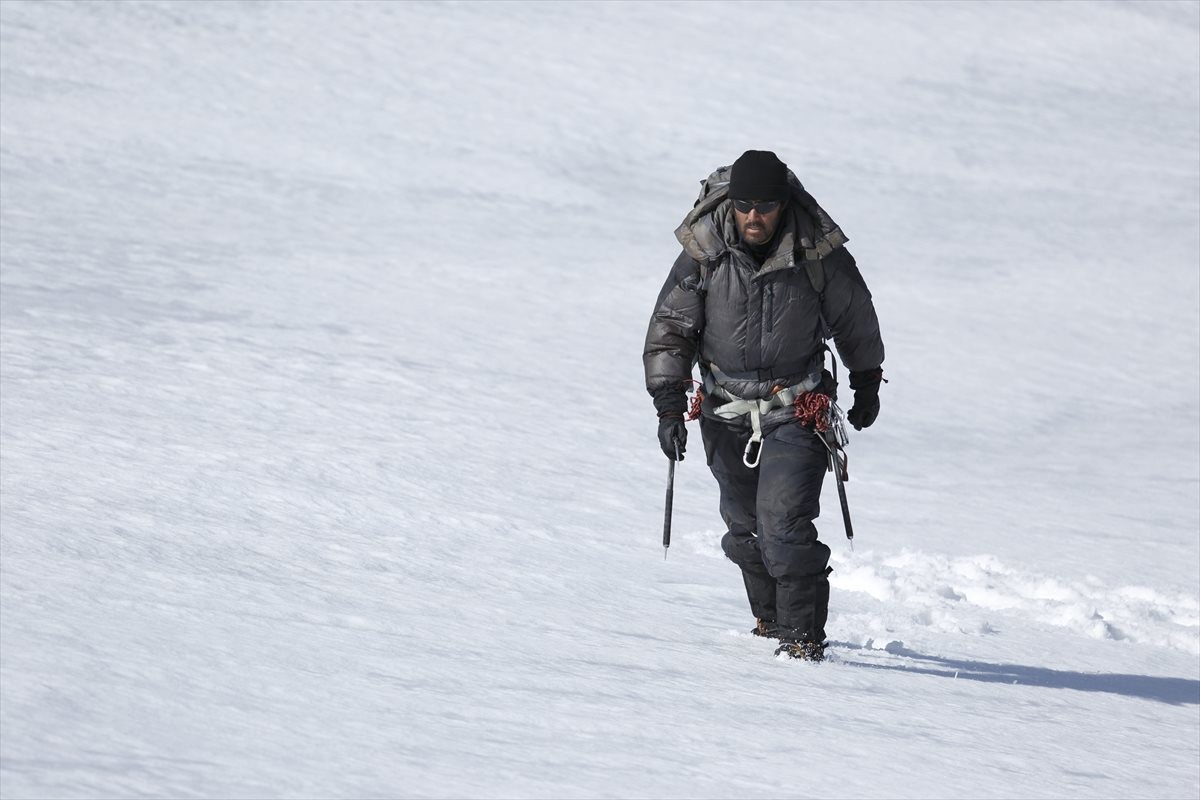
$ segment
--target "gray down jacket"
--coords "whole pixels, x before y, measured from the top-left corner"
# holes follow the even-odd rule
[[[776,386],[787,387],[818,380],[824,363],[823,323],[828,327],[844,366],[853,372],[879,368],[885,356],[872,296],[850,253],[843,246],[847,238],[789,171],[792,194],[771,249],[761,265],[741,243],[727,196],[729,167],[722,167],[705,180],[699,200],[675,233],[683,247],[658,297],[646,337],[643,358],[647,391],[656,396],[672,385],[683,391],[691,381],[693,364],[699,362],[703,378],[711,377],[731,394],[748,399],[767,398]],[[825,286],[818,295],[805,261],[820,259]]]

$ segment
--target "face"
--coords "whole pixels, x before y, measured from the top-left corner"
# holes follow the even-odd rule
[[[764,214],[756,207],[746,212],[742,212],[734,207],[734,215],[737,229],[742,240],[751,245],[760,245],[771,240],[782,216],[783,205],[779,204],[771,212]]]

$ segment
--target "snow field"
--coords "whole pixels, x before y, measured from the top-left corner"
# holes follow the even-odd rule
[[[1200,792],[1200,657],[1197,653],[1200,538],[1200,5],[1193,3],[949,4],[5,3],[0,6],[0,787],[3,797],[256,796],[383,797],[1196,797]],[[677,247],[671,235],[705,174],[749,147],[774,147],[841,224],[875,294],[889,351],[880,423],[851,441],[857,553],[845,545],[831,488],[818,526],[834,550],[831,668],[780,662],[754,637],[737,573],[720,555],[716,492],[695,440],[677,478],[675,540],[665,563],[659,543],[664,472],[638,360],[647,314]]]

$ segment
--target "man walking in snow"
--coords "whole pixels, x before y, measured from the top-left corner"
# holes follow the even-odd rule
[[[819,496],[828,461],[828,447],[815,428],[824,426],[824,398],[835,398],[836,386],[824,367],[825,337],[831,335],[848,374],[855,401],[846,418],[858,431],[877,419],[884,350],[871,294],[845,244],[846,237],[773,152],[749,151],[708,178],[694,207],[675,233],[683,247],[661,291],[648,328],[643,357],[646,383],[659,417],[659,442],[668,458],[682,457],[688,439],[683,417],[694,364],[698,362],[704,387],[700,426],[706,459],[720,488],[720,511],[728,530],[721,542],[726,556],[740,567],[758,635],[780,639],[777,655],[817,661],[823,659],[829,595],[829,547],[820,541],[813,520],[819,515]]]

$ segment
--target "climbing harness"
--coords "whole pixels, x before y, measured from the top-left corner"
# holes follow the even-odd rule
[[[810,395],[820,381],[820,374],[811,375],[795,385],[779,389],[768,398],[758,399],[746,399],[733,394],[717,382],[727,376],[714,364],[710,364],[706,374],[705,388],[711,395],[727,402],[713,409],[713,413],[722,418],[731,420],[743,416],[748,416],[751,424],[751,434],[743,453],[743,463],[750,468],[758,467],[761,454],[763,435],[761,421],[763,416],[773,410],[795,405],[798,399]]]

